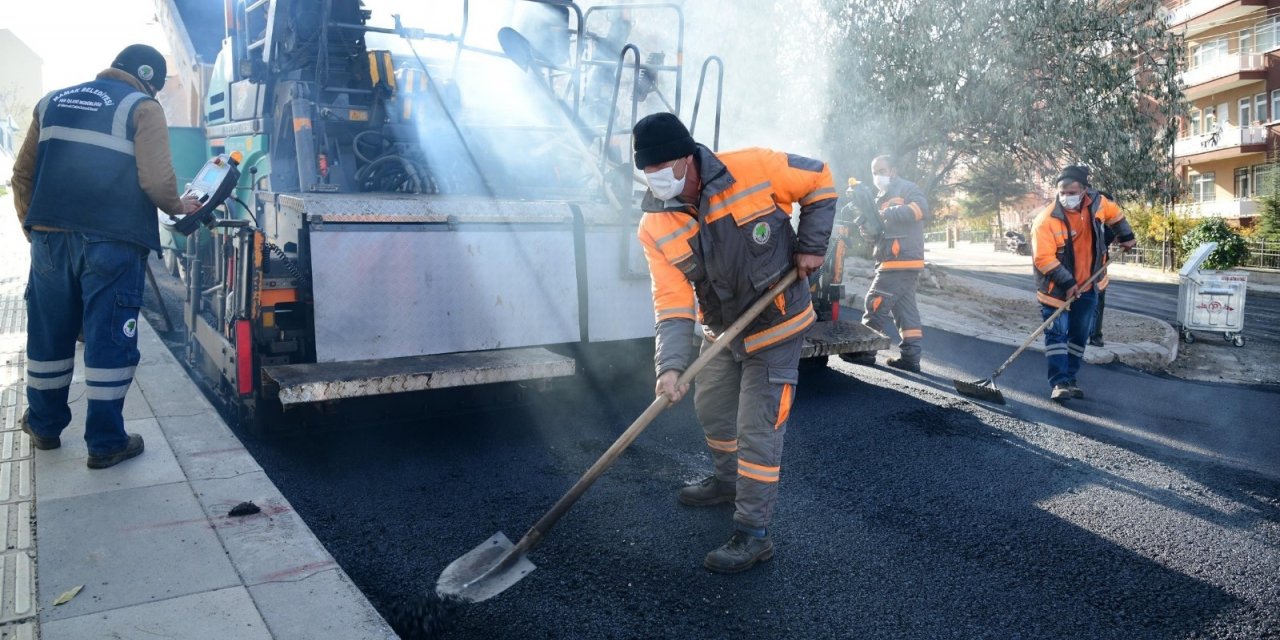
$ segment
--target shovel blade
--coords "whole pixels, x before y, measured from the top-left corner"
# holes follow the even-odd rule
[[[1003,394],[995,385],[994,380],[990,379],[975,381],[963,381],[958,379],[953,381],[955,387],[958,393],[962,395],[1003,405],[1005,401]]]
[[[498,595],[531,573],[536,567],[526,556],[510,557],[514,546],[503,533],[498,532],[466,554],[453,561],[442,573],[437,582],[436,592],[441,596],[458,598],[470,602],[480,602]]]

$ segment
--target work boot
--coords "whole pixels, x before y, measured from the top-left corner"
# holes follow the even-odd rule
[[[1070,382],[1072,383],[1068,383],[1068,388],[1070,392],[1070,398],[1081,399],[1085,397],[1083,392],[1081,388],[1077,386],[1075,382]]]
[[[1069,384],[1065,383],[1058,383],[1053,386],[1051,393],[1051,400],[1061,402],[1074,397],[1074,395]]]
[[[1091,336],[1088,341],[1088,345],[1096,347],[1105,347],[1105,342],[1101,336]]]
[[[28,423],[29,417],[29,409],[26,409],[20,419],[21,430],[27,433],[36,449],[41,450],[50,450],[60,448],[60,438],[56,436],[52,437],[46,437],[38,435],[32,431]]]
[[[738,573],[749,569],[758,563],[768,561],[773,557],[774,546],[767,532],[762,538],[737,529],[724,545],[708,553],[704,561],[704,567],[713,572],[727,574]]]
[[[733,503],[736,498],[736,482],[719,481],[713,474],[695,484],[683,487],[678,492],[678,501],[682,504],[689,506],[702,507],[725,503]]]
[[[921,370],[919,358],[915,359],[904,357],[890,358],[886,363],[889,366],[898,369],[911,372],[920,373]]]
[[[129,434],[127,445],[118,452],[100,455],[89,455],[87,465],[91,469],[104,469],[139,455],[144,452],[144,444],[143,437],[138,434]]]
[[[840,359],[848,363],[865,366],[876,366],[876,351],[869,352],[845,353],[839,355]]]

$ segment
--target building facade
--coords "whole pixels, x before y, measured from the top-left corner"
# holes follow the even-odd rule
[[[0,184],[6,183],[9,178],[15,153],[21,145],[32,116],[33,109],[42,96],[42,58],[8,29],[0,29],[0,76]]]
[[[1177,211],[1192,217],[1222,217],[1243,225],[1251,224],[1258,208],[1255,199],[1268,175],[1271,143],[1280,128],[1280,0],[1172,0],[1167,2],[1169,27],[1184,37],[1187,48],[1186,66],[1180,78],[1189,108],[1180,120],[1179,136],[1174,146],[1175,169],[1187,189]]]

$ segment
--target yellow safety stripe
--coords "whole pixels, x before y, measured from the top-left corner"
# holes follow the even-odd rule
[[[738,451],[738,445],[737,440],[715,440],[708,437],[706,440],[709,447],[713,450],[730,453],[734,453]]]
[[[683,318],[692,320],[696,318],[696,310],[691,307],[681,307],[679,308],[670,308],[658,310],[656,315],[658,321],[677,318]]]
[[[803,207],[818,201],[837,197],[837,191],[832,187],[825,187],[813,191],[801,198],[800,203]]]
[[[924,266],[924,260],[903,260],[901,261],[886,261],[880,264],[879,269],[883,270],[904,269],[922,269]]]
[[[817,319],[812,305],[808,305],[804,312],[785,322],[747,337],[744,341],[744,347],[747,353],[751,353],[782,341],[807,329]]]
[[[780,474],[780,466],[766,466],[753,463],[739,457],[738,462],[738,471],[739,475],[761,482],[768,483],[774,483],[778,482]]]
[[[903,339],[916,338],[923,338],[923,333],[922,329],[905,329],[901,331],[901,335]]]

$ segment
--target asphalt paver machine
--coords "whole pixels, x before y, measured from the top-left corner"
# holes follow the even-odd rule
[[[353,398],[572,375],[585,366],[583,353],[594,347],[648,344],[654,327],[647,269],[636,238],[638,182],[630,163],[630,128],[644,112],[682,110],[684,21],[679,4],[597,5],[586,10],[565,0],[508,0],[417,3],[364,0],[226,0],[222,13],[224,38],[209,46],[209,0],[158,0],[158,14],[199,59],[213,55],[212,65],[185,65],[186,72],[208,73],[186,84],[199,87],[206,157],[235,159],[240,178],[218,214],[170,250],[185,277],[188,356],[224,399],[252,421],[290,407],[324,405]],[[884,338],[853,323],[826,322],[815,330],[807,355],[818,356],[886,347]],[[643,45],[628,40],[648,16],[678,28],[653,29]],[[693,112],[698,112],[712,59],[702,67]],[[636,356],[626,366],[648,368],[650,360]],[[713,114],[718,142],[720,95]]]

